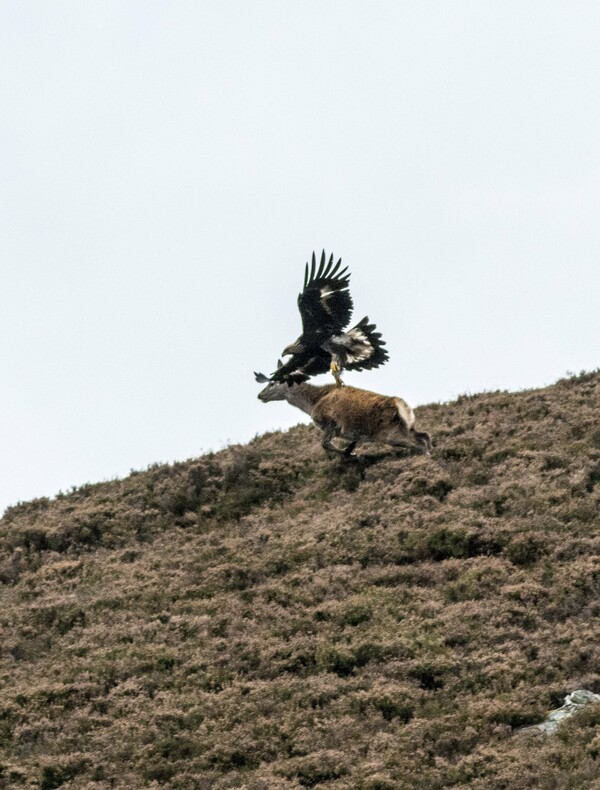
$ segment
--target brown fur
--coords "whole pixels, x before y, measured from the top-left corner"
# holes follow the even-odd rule
[[[399,420],[397,408],[392,398],[385,397],[369,392],[346,386],[333,389],[317,402],[313,414],[313,418],[317,423],[321,421],[334,421],[339,427],[342,434],[354,434],[367,437],[380,435],[387,432],[390,426],[396,424]]]

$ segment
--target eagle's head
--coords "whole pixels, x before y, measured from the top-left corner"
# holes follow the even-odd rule
[[[302,354],[305,350],[305,348],[301,341],[301,337],[286,347],[282,352],[282,356]]]

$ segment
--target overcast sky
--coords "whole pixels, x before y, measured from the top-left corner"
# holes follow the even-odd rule
[[[0,506],[112,477],[161,461],[182,460],[304,419],[286,403],[261,404],[252,370],[271,372],[279,354],[301,331],[295,302],[312,249],[332,251],[350,267],[356,321],[367,313],[387,339],[390,362],[380,370],[345,376],[347,383],[405,397],[412,404],[450,400],[462,392],[542,386],[567,373],[600,366],[600,3],[544,0],[360,0],[117,0],[0,0]]]

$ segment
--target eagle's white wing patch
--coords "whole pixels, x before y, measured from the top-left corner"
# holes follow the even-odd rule
[[[324,286],[320,292],[320,297],[322,305],[326,311],[331,315],[332,311],[328,303],[329,299],[335,291],[329,286]]]
[[[367,360],[374,354],[375,350],[369,341],[368,337],[358,328],[353,329],[341,335],[332,338],[333,341],[343,347],[346,351],[347,359],[347,363],[355,363]]]
[[[371,357],[374,353],[374,349],[370,346],[362,346],[364,347],[354,349],[347,354],[347,361],[350,363],[360,362],[365,360]]]

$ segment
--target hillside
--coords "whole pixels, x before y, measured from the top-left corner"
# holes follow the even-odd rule
[[[485,393],[418,409],[418,424],[434,436],[434,456],[398,456],[382,448],[363,447],[363,469],[324,456],[316,429],[302,425],[181,464],[156,466],[120,481],[85,486],[52,500],[42,499],[8,508],[0,523],[0,788],[141,788],[291,790],[314,787],[354,790],[600,788],[600,706],[592,706],[571,719],[550,739],[518,730],[539,720],[576,687],[600,691],[600,372],[569,378],[537,391]]]

